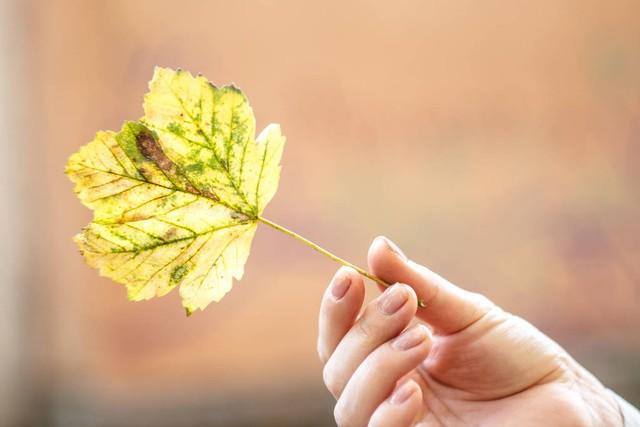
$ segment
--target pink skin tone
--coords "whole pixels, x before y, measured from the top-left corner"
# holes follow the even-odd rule
[[[522,319],[500,309],[483,296],[463,290],[422,266],[411,261],[389,240],[379,237],[370,246],[368,257],[370,271],[388,283],[395,283],[362,310],[365,292],[363,278],[352,269],[343,267],[338,270],[323,297],[319,319],[318,351],[324,366],[323,376],[326,386],[337,400],[334,413],[338,426],[402,427],[407,426],[623,426],[616,401],[599,382],[556,343]],[[426,308],[417,308],[418,297],[426,304]]]

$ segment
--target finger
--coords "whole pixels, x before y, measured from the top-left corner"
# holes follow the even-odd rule
[[[422,408],[422,393],[420,387],[412,380],[407,380],[398,387],[393,393],[391,397],[383,402],[374,412],[369,423],[369,427],[408,427],[412,426],[419,413]]]
[[[417,315],[433,327],[435,332],[439,334],[448,334],[456,332],[475,322],[493,306],[484,296],[461,289],[430,270],[409,260],[392,242],[383,237],[377,237],[373,242],[369,250],[368,259],[371,271],[387,283],[403,282],[411,286],[426,307],[419,309]]]
[[[384,344],[371,353],[357,369],[347,384],[336,405],[334,414],[340,426],[342,420],[350,420],[350,425],[365,425],[375,410],[392,392],[398,381],[404,376],[419,366],[422,361],[427,357],[430,346],[429,332],[426,326],[419,324],[407,330],[390,342]]]
[[[324,364],[331,355],[340,341],[352,326],[356,319],[364,300],[364,284],[362,276],[352,268],[342,266],[335,274],[322,299],[319,317],[318,354]]]
[[[390,287],[381,295],[367,305],[364,312],[340,342],[324,367],[323,376],[326,386],[333,395],[338,398],[350,378],[357,368],[368,355],[379,346],[397,335],[406,328],[414,316],[417,308],[417,300],[414,291],[407,285],[397,284]]]

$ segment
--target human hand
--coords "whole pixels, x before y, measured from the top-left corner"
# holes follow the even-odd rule
[[[411,261],[391,242],[379,236],[371,245],[368,256],[370,271],[388,283],[396,283],[366,307],[362,315],[358,316],[364,301],[364,279],[352,269],[344,267],[338,270],[324,296],[320,310],[318,351],[324,366],[323,376],[326,386],[337,400],[334,415],[339,426],[479,426],[622,426],[623,422],[616,402],[599,381],[581,366],[557,344],[526,321],[502,310],[483,296],[463,290],[422,266]],[[417,308],[418,297],[426,304],[425,308]]]

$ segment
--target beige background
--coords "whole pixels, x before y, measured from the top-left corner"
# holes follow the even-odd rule
[[[26,425],[62,426],[331,425],[331,399],[323,388],[315,350],[316,316],[320,296],[336,265],[289,238],[262,227],[258,232],[244,278],[222,302],[186,319],[176,295],[141,303],[127,303],[124,290],[85,266],[70,239],[91,217],[77,200],[63,172],[66,159],[100,129],[119,129],[121,121],[142,116],[141,101],[155,64],[202,73],[217,84],[235,82],[250,97],[260,129],[270,122],[279,122],[288,138],[280,190],[264,214],[363,266],[368,244],[377,233],[389,235],[412,256],[463,286],[484,293],[504,307],[527,318],[567,348],[609,386],[640,404],[640,191],[640,4],[636,1],[399,1],[395,2],[213,1],[43,1],[5,2],[8,25],[1,34],[8,47],[3,56],[3,193],[4,253],[12,257],[5,270],[3,348],[1,365],[16,390],[0,403],[0,411]]]

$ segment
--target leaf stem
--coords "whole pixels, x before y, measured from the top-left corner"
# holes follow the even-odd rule
[[[384,287],[388,287],[391,286],[376,276],[357,266],[339,257],[327,250],[300,235],[286,228],[263,217],[258,216],[258,220],[267,225],[275,229],[300,241],[311,248],[333,260],[341,264],[352,268],[362,275]]]
[[[333,260],[345,266],[353,268],[360,274],[375,282],[385,288],[391,286],[378,277],[355,265],[339,257],[327,250],[291,230],[284,227],[261,216],[256,217],[261,222],[275,229],[300,241],[311,248]],[[421,308],[425,308],[426,304],[422,299],[418,299],[418,306]]]

